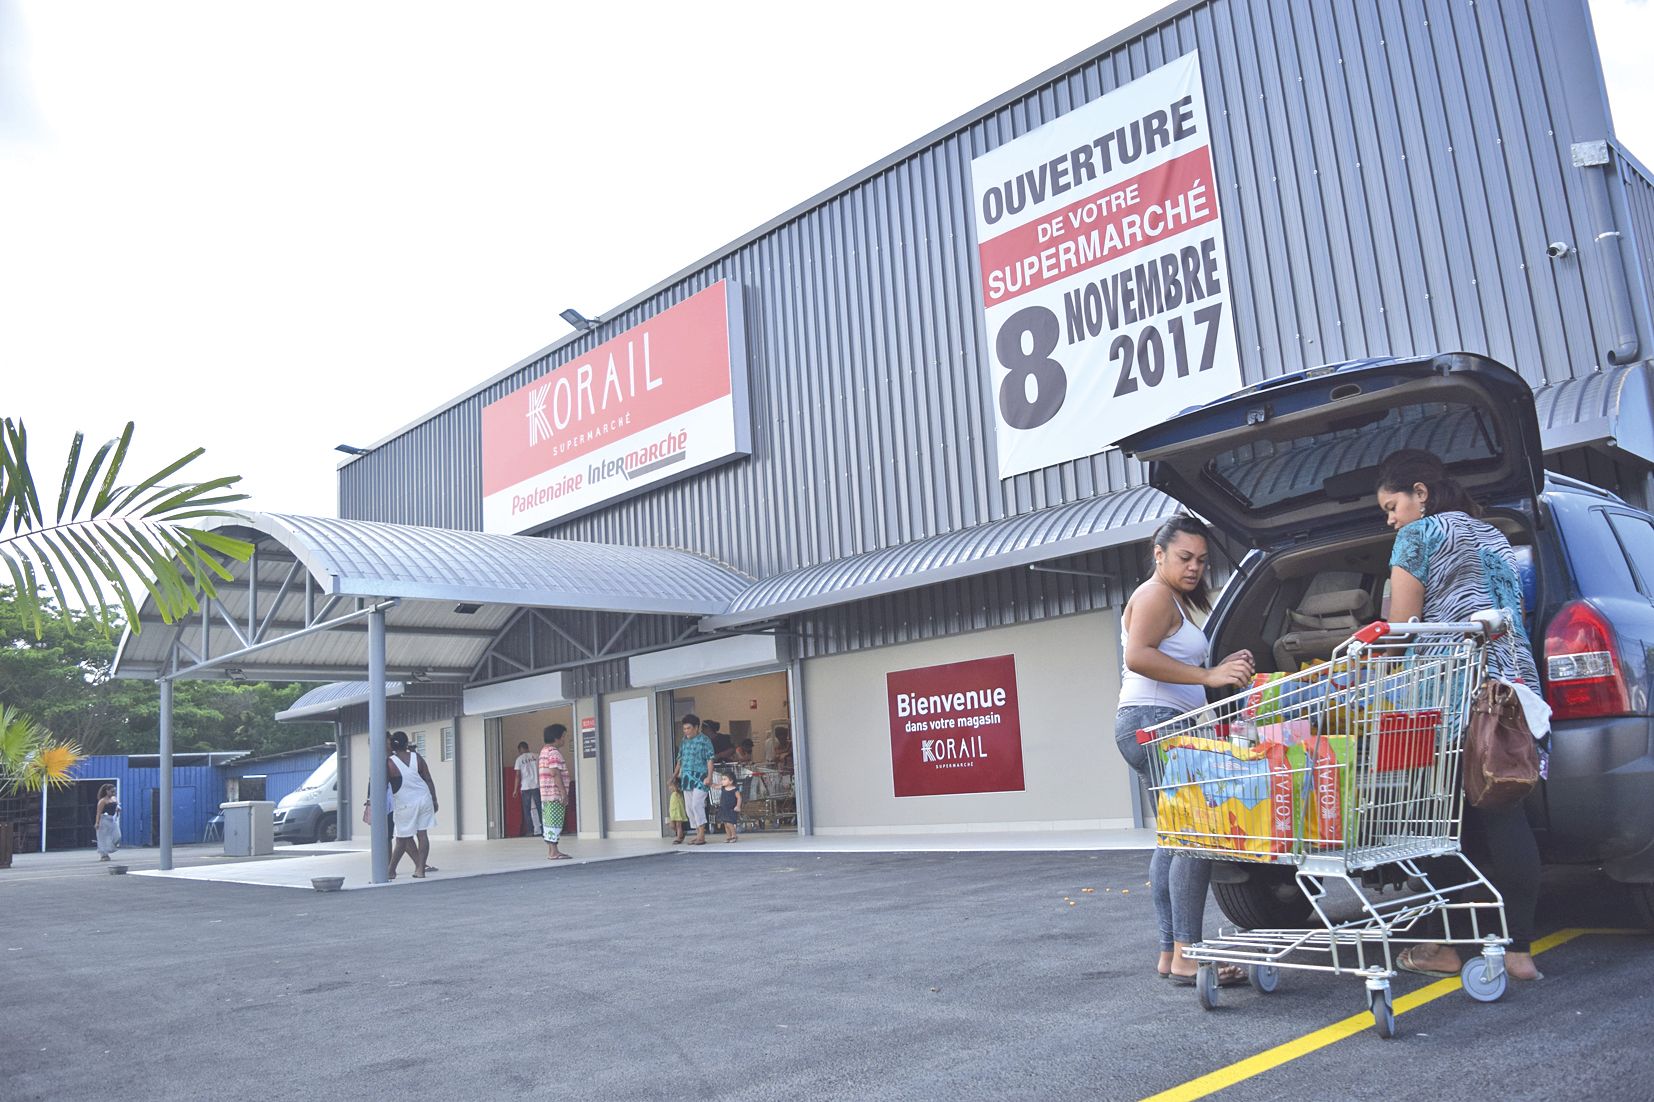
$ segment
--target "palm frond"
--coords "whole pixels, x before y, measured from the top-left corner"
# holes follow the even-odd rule
[[[253,547],[244,541],[191,527],[196,521],[237,517],[228,507],[247,498],[232,490],[240,477],[218,477],[199,482],[173,482],[181,470],[204,453],[197,448],[135,483],[122,484],[122,470],[133,442],[134,424],[128,421],[118,438],[105,442],[85,458],[84,436],[77,433],[69,450],[51,520],[43,512],[27,453],[27,432],[23,422],[7,418],[0,422],[0,554],[16,588],[17,599],[40,635],[45,612],[40,593],[42,582],[62,615],[79,608],[95,610],[105,634],[112,628],[106,591],[120,604],[133,631],[140,630],[134,578],[148,594],[163,620],[170,623],[200,608],[200,598],[215,596],[215,581],[233,578],[225,563],[249,559]]]

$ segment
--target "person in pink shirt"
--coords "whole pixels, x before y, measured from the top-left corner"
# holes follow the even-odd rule
[[[566,811],[566,802],[571,786],[570,771],[561,751],[561,744],[567,728],[559,723],[544,728],[544,745],[540,753],[538,766],[543,836],[548,845],[548,860],[570,859],[570,855],[561,852],[558,843],[563,829]]]

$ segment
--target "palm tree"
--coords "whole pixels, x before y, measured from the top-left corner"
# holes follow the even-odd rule
[[[21,791],[32,792],[48,787],[55,788],[67,787],[72,781],[71,769],[83,757],[77,744],[55,739],[50,733],[14,708],[0,704],[0,800]],[[12,865],[13,844],[11,823],[0,817],[0,870]]]
[[[139,482],[121,485],[121,473],[135,428],[130,421],[118,438],[105,442],[82,467],[83,434],[75,433],[52,512],[45,510],[27,457],[27,434],[23,421],[6,418],[0,424],[0,554],[10,572],[16,593],[39,634],[43,616],[52,614],[40,592],[48,588],[59,611],[76,607],[95,611],[106,635],[111,629],[110,605],[119,604],[134,634],[141,629],[134,587],[128,576],[138,577],[164,620],[169,623],[199,609],[200,596],[214,596],[214,578],[232,579],[219,557],[246,562],[252,552],[250,543],[189,525],[190,521],[238,515],[223,507],[247,497],[230,490],[240,476],[222,477],[200,482],[171,482],[176,474],[205,451],[198,448]]]
[[[10,706],[0,705],[0,797],[9,796],[19,791],[35,792],[47,787],[60,788],[72,783],[71,769],[83,756],[76,743],[58,740],[28,717]]]

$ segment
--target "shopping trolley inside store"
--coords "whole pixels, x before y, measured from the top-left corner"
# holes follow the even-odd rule
[[[1137,733],[1147,752],[1158,846],[1202,859],[1290,865],[1319,925],[1304,929],[1221,929],[1218,937],[1186,947],[1184,956],[1199,963],[1196,993],[1207,1010],[1217,1006],[1217,967],[1224,963],[1246,966],[1259,993],[1274,992],[1283,969],[1352,974],[1365,980],[1367,1003],[1382,1036],[1396,1033],[1391,992],[1396,946],[1427,942],[1474,946],[1481,951],[1460,972],[1464,988],[1476,1001],[1494,1001],[1505,992],[1504,952],[1509,940],[1501,896],[1459,848],[1463,796],[1459,763],[1472,698],[1485,672],[1485,645],[1505,629],[1498,612],[1463,623],[1371,624],[1338,648],[1330,660],[1290,673],[1258,676],[1249,690]],[[1359,885],[1362,872],[1394,865],[1409,885],[1399,897],[1369,898]]]
[[[759,832],[792,829],[797,827],[797,809],[793,774],[771,763],[738,767],[736,777],[742,793],[742,806],[740,814],[740,830],[748,832]]]

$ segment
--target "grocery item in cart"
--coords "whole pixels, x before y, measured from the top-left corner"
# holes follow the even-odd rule
[[[1347,736],[1317,736],[1286,748],[1287,761],[1294,777],[1294,819],[1298,836],[1304,845],[1322,849],[1335,848],[1344,842],[1346,816],[1353,816],[1353,774],[1351,770],[1353,755],[1353,739]]]
[[[1355,694],[1346,691],[1356,683],[1356,667],[1346,659],[1335,662],[1308,663],[1299,671],[1288,673],[1262,673],[1255,675],[1242,709],[1243,716],[1261,724],[1314,718],[1319,729],[1316,733],[1326,735],[1348,734],[1351,728],[1351,717],[1359,708]]]
[[[1163,762],[1156,814],[1161,846],[1223,850],[1239,859],[1268,860],[1275,854],[1287,852],[1293,835],[1292,785],[1284,748],[1279,742],[1238,749],[1226,741],[1190,735],[1176,735],[1158,741]]]

